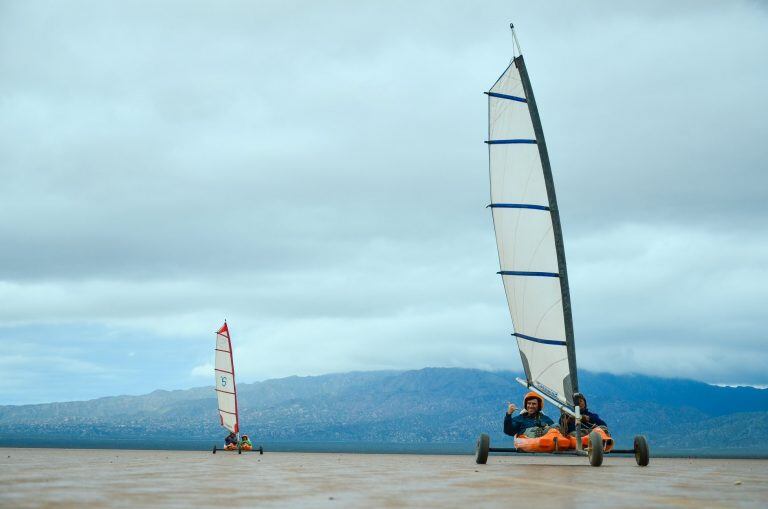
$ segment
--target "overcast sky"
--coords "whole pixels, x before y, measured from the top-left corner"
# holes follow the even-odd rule
[[[0,1],[0,357],[0,404],[58,401],[212,384],[213,333],[226,317],[232,333],[239,381],[356,370],[457,366],[493,369],[521,369],[504,296],[489,209],[486,92],[513,56],[509,24],[515,22],[542,117],[560,205],[571,286],[578,364],[581,369],[692,378],[712,383],[768,384],[765,320],[768,277],[768,66],[768,5],[758,1],[556,3],[465,1],[31,2]]]

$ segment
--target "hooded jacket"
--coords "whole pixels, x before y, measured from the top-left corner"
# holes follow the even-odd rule
[[[504,433],[508,435],[515,436],[521,434],[527,429],[533,427],[541,427],[553,425],[552,419],[542,413],[544,403],[543,398],[534,392],[529,392],[524,399],[524,405],[532,398],[538,400],[539,404],[539,410],[534,414],[529,414],[526,410],[513,417],[509,414],[505,414],[504,421]]]
[[[581,412],[582,417],[586,416],[588,420],[582,419],[582,429],[588,429],[597,426],[603,426],[607,427],[607,423],[600,418],[599,415],[588,410],[587,401],[583,395],[580,397],[584,400],[585,408]],[[566,433],[570,433],[575,431],[575,419],[569,418]]]

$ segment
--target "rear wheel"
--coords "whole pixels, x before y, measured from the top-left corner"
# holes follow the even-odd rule
[[[649,463],[649,449],[646,438],[641,435],[635,437],[634,442],[634,453],[636,461],[639,466],[647,466]]]
[[[214,454],[216,454],[217,448],[214,444],[212,452]]]
[[[589,435],[588,441],[589,445],[588,456],[590,464],[595,467],[601,466],[603,461],[603,442],[602,438],[598,433],[593,431]]]
[[[479,436],[477,441],[476,448],[476,464],[486,464],[488,457],[490,445],[490,436],[484,433]]]

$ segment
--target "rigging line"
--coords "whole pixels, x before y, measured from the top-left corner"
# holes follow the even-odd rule
[[[510,28],[512,33],[513,43],[513,60],[517,55],[515,52],[515,47],[517,47],[518,54],[522,54],[522,50],[520,46],[519,42],[517,38],[515,29],[513,23],[510,23]]]
[[[538,331],[542,323],[547,317],[551,311],[552,311],[559,306],[557,305],[562,303],[562,298],[558,298],[550,307],[546,309],[539,319],[534,330]],[[546,238],[546,234],[551,230],[551,226],[541,239],[534,252],[535,254],[539,249],[543,243]],[[532,255],[531,262],[534,258]]]
[[[545,241],[549,239],[548,233],[552,230],[551,226],[542,233],[538,243],[532,252],[530,257],[528,261],[528,267],[532,267],[541,247]],[[549,210],[548,206],[546,210]]]
[[[534,382],[538,382],[545,373],[553,367],[558,364],[563,362],[567,362],[567,358],[563,359],[561,359],[554,361],[547,366],[541,370],[534,381]]]
[[[547,308],[544,312],[538,322],[535,329],[537,332],[541,326],[543,322],[548,316],[550,312],[557,308],[558,309],[562,310],[562,306],[557,306],[562,303],[562,298],[558,298],[549,308]]]
[[[512,37],[512,57],[509,64],[513,63],[517,55],[515,49],[515,37],[514,28],[513,24],[510,24],[511,31]]]
[[[518,237],[518,232],[520,228],[521,215],[517,213],[515,220],[515,224],[511,239],[512,241],[512,246],[510,246],[512,250],[512,267],[516,267],[517,265],[516,263],[518,255],[517,250],[514,246],[516,241]]]

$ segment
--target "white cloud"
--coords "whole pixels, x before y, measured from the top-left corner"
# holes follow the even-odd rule
[[[214,371],[214,367],[212,363],[208,363],[196,366],[191,370],[191,375],[194,377],[206,377],[210,378]]]

